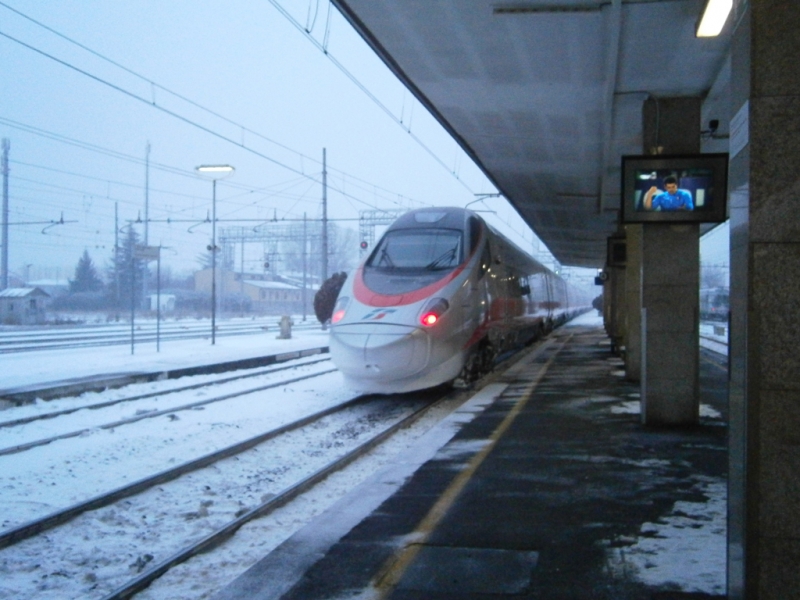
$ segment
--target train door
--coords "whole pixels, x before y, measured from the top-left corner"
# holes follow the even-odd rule
[[[550,273],[547,273],[545,277],[546,285],[546,295],[547,297],[545,305],[545,317],[547,324],[549,330],[551,326],[553,315],[553,308],[555,301],[555,296],[553,286],[553,279]]]
[[[474,304],[478,311],[479,326],[484,326],[488,323],[490,316],[490,309],[492,301],[492,296],[489,283],[492,264],[492,255],[488,239],[487,238],[481,255],[480,264],[476,274],[474,296]]]
[[[480,221],[474,217],[469,218],[469,236],[470,252],[480,252],[479,263],[470,275],[468,284],[462,299],[462,308],[465,328],[471,336],[477,329],[485,326],[488,320],[489,296],[487,275],[491,266],[491,255],[487,233]],[[483,247],[479,248],[480,243]]]

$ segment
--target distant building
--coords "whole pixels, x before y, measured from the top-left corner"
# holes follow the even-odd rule
[[[0,324],[27,325],[40,324],[46,322],[46,310],[50,295],[37,287],[22,287],[18,288],[10,288],[0,291]]]
[[[235,293],[240,291],[239,279],[238,274],[218,267],[216,271],[216,281],[217,291],[220,296],[225,293]],[[206,292],[210,293],[212,281],[212,268],[205,268],[194,273],[194,290],[200,292]]]
[[[159,303],[161,312],[171,312],[175,310],[176,304],[176,296],[173,294],[149,294],[149,310],[154,312],[159,309]]]
[[[236,273],[218,268],[216,274],[217,300],[232,294],[240,294],[248,297],[252,303],[252,310],[259,313],[276,315],[287,314],[298,314],[303,312],[303,292],[302,285],[298,285],[294,282],[282,281],[274,279],[268,274],[256,273]],[[207,268],[194,273],[195,291],[211,294],[212,269]],[[306,294],[307,309],[311,304],[314,292],[309,285]]]
[[[301,312],[302,308],[302,289],[290,284],[274,281],[262,281],[244,280],[242,286],[245,294],[252,300],[254,309],[260,312],[278,314]]]
[[[21,287],[38,288],[45,292],[52,298],[65,295],[69,292],[69,282],[57,279],[39,279],[41,280],[28,281]]]

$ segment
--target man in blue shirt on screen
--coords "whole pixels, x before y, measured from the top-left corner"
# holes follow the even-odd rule
[[[694,210],[694,204],[691,193],[686,190],[678,189],[677,178],[670,175],[663,180],[666,191],[660,192],[656,186],[651,187],[646,193],[643,200],[643,205],[646,210],[676,211],[683,210],[690,211]]]

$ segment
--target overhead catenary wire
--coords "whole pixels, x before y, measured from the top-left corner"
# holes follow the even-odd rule
[[[0,123],[10,127],[62,143],[139,165],[144,165],[145,160],[138,156],[128,154],[72,138],[68,136],[9,119],[0,116]],[[195,180],[199,179],[196,172],[151,161],[150,166],[155,169]],[[351,198],[373,209],[377,207],[346,192],[333,186],[328,187],[346,197]],[[320,184],[320,180],[306,173],[294,171],[299,177]],[[227,186],[241,189],[250,190],[254,188],[228,180]],[[389,200],[398,205],[398,201]]]
[[[464,187],[471,193],[474,193],[467,183],[451,170],[445,162],[411,130],[410,125],[406,127],[403,123],[402,119],[398,117],[337,59],[327,49],[330,24],[327,24],[323,44],[317,40],[276,0],[268,1],[297,29],[315,46],[349,79],[379,108],[410,135],[415,142]]]
[[[143,189],[143,185],[89,175],[42,165],[15,160],[10,160],[11,164],[49,171],[56,173],[73,176],[119,186],[133,188],[139,190]],[[204,199],[204,196],[189,194],[156,188],[150,186],[150,190],[156,192],[193,199]]]
[[[143,165],[144,161],[141,157],[127,154],[76,139],[29,125],[0,117],[0,122],[27,132],[60,142],[121,160],[127,161],[139,165]],[[197,176],[195,172],[156,162],[151,162],[151,167],[168,173],[196,180]],[[255,192],[261,193],[268,192],[272,193],[272,187],[254,188],[231,181],[226,181],[225,186],[244,190],[248,193]],[[292,181],[309,180],[313,182],[317,180],[304,174]],[[371,204],[362,200],[358,200],[371,208],[375,208]],[[193,199],[204,200],[205,196],[199,197],[189,196]],[[340,191],[334,186],[329,186],[335,191]],[[137,189],[142,189],[141,185],[134,185]],[[353,197],[350,193],[345,196]],[[92,192],[82,192],[88,194]]]
[[[0,35],[58,63],[117,91],[135,100],[139,101],[202,131],[238,147],[280,167],[317,182],[321,185],[320,181],[297,169],[263,153],[247,146],[229,137],[178,113],[153,103],[133,92],[106,80],[57,57],[11,36],[0,30]],[[379,208],[363,200],[340,190],[335,190],[340,194],[374,209]]]
[[[149,84],[152,89],[159,89],[215,117],[240,129],[243,137],[245,132],[277,146],[294,154],[303,160],[308,160],[320,165],[320,161],[245,126],[189,98],[166,87],[112,59],[73,39],[5,3],[0,0],[0,5],[27,20],[104,61]],[[0,34],[35,51],[108,85],[113,85],[100,79],[38,49],[1,32]],[[137,99],[144,101],[154,107],[164,110],[155,100],[155,96],[149,101],[136,95]],[[250,150],[243,141],[239,142],[226,137],[226,140],[243,148]],[[330,9],[329,7],[326,25],[326,40],[328,35],[330,26]],[[351,178],[366,184],[375,185],[351,174]],[[370,96],[374,97],[366,88],[356,80],[358,86]],[[439,159],[421,141],[417,140],[434,158]],[[331,170],[347,174],[343,171],[331,167]],[[382,188],[387,193],[394,194],[394,192]],[[314,17],[314,23],[317,17],[318,7]],[[395,121],[398,120],[389,112]],[[443,161],[438,161],[444,166]],[[170,111],[164,111],[171,115]]]
[[[223,199],[229,204],[237,205],[241,208],[252,206],[257,202],[273,196],[299,200],[308,193],[298,194],[289,194],[286,190],[301,183],[314,184],[305,178],[298,178],[287,181],[280,182],[268,188],[254,188],[237,185],[230,186],[245,190],[240,194],[235,194]],[[143,189],[142,185],[118,181],[35,164],[12,160],[10,163],[96,181],[139,190]],[[108,192],[104,194],[86,190],[79,190],[46,182],[23,177],[18,175],[14,180],[27,181],[45,186],[58,188],[84,195],[118,201],[138,206],[138,201],[113,197]],[[149,191],[167,195],[171,195],[204,202],[207,198],[203,195],[189,194],[151,187]],[[265,195],[250,203],[236,203],[234,199],[255,193]],[[174,212],[185,212],[192,208],[184,208]],[[279,186],[287,186],[280,189],[273,189]]]
[[[254,149],[248,148],[244,146],[244,140],[239,141],[227,136],[218,133],[200,123],[196,123],[190,119],[188,119],[179,114],[169,110],[165,110],[162,106],[156,106],[155,95],[151,101],[147,100],[147,94],[140,95],[115,85],[112,80],[108,81],[96,76],[91,73],[27,44],[0,32],[0,34],[36,52],[102,84],[107,85],[135,99],[148,104],[152,107],[192,125],[198,126],[202,130],[243,148],[244,149],[257,155],[264,157],[262,153]],[[344,188],[347,183],[351,188],[362,190],[363,188],[358,183],[369,183],[364,180],[340,170],[336,169],[331,170],[342,174],[341,189],[337,189],[336,185],[330,186],[331,191],[341,193],[345,201],[349,203],[355,208],[354,202],[370,208],[379,209],[373,203],[379,199],[386,202],[390,202],[399,206],[403,206],[404,200],[410,200],[401,195],[374,184],[370,184],[370,192],[376,197],[372,202],[366,201],[361,198],[346,192]],[[78,146],[84,149],[103,153],[111,157],[126,160],[130,160],[137,164],[144,164],[144,159],[139,156],[133,156],[98,146],[82,142],[78,142]],[[284,213],[283,219],[289,218],[294,208],[298,203],[307,201],[317,203],[317,199],[310,199],[306,200],[306,196],[311,192],[308,190],[299,195],[290,196],[284,193],[270,189],[269,194],[272,195],[296,199],[294,203]],[[120,202],[131,205],[137,205],[138,203],[134,201],[121,198],[112,198],[111,194],[100,194],[74,188],[63,188],[69,190],[72,194],[88,196],[101,199],[105,196],[105,199],[112,203],[116,199]],[[202,109],[213,115],[230,123],[237,124],[233,121],[219,114],[209,110],[194,102],[187,98],[175,93],[160,85],[146,78],[142,78],[154,87],[174,95],[189,103]],[[198,178],[194,172],[165,165],[159,165],[155,163],[151,163],[151,167],[156,168],[160,168],[165,172],[185,177]],[[228,216],[232,215],[239,211],[260,201],[259,199],[253,202],[243,203],[238,203],[238,207],[233,199],[237,196],[233,195],[223,201],[231,207]],[[297,174],[299,179],[304,179],[314,183],[319,184],[319,180],[318,176],[309,175],[304,169],[292,169],[290,163],[289,170]],[[42,134],[47,133],[49,138],[55,141],[69,143],[67,137],[40,129],[27,127],[26,131],[33,133],[33,129],[38,129],[38,134]],[[239,196],[249,195],[255,193],[264,193],[263,189],[258,191],[251,189],[236,182],[226,182],[224,185],[240,189],[245,191]],[[162,210],[162,214],[179,214],[198,209],[195,206],[175,211],[168,207]],[[281,147],[291,151],[290,148],[263,136],[244,127],[242,131],[247,131]],[[325,28],[326,34],[326,41],[323,45],[323,51],[327,52],[327,37],[330,30],[330,10],[329,8]],[[74,42],[79,46],[95,55],[107,60],[105,57],[80,44]],[[142,189],[139,185],[126,184],[123,182],[112,182],[116,185],[122,185]],[[185,196],[200,201],[208,200],[203,196],[195,196],[186,194]],[[181,196],[182,194],[161,190],[154,189],[151,191],[167,194],[173,194]],[[384,198],[376,190],[393,194],[393,198]],[[320,162],[315,159],[296,153],[301,157],[315,163]],[[63,173],[92,178],[90,175],[81,175],[77,173],[62,171]],[[140,77],[138,74],[116,63],[118,67],[124,69],[128,72]],[[107,184],[112,183],[108,179],[96,177],[96,181],[105,181]],[[80,240],[81,236],[65,236],[63,238],[67,238]],[[21,14],[1,1],[0,5]],[[274,162],[280,166],[286,167],[281,161],[272,160]],[[51,28],[43,26],[57,35],[62,35]],[[90,227],[88,221],[82,229],[87,231]],[[104,211],[98,211],[101,213],[109,211],[107,204]],[[100,216],[93,210],[93,218]],[[70,41],[66,36],[60,36]],[[52,206],[61,206],[58,204],[52,204]],[[115,62],[108,59],[113,65]],[[29,179],[28,181],[39,183]],[[76,210],[80,213],[80,207]],[[413,103],[411,107],[413,113]],[[271,160],[271,156],[266,159]],[[169,218],[166,222],[170,223]],[[53,185],[42,183],[44,185]],[[311,27],[313,30],[313,22]],[[443,162],[439,161],[443,166]],[[316,14],[314,18],[316,20]]]
[[[315,160],[283,144],[249,128],[210,109],[191,99],[164,86],[112,59],[69,37],[5,3],[0,0],[0,5],[53,34],[104,61],[147,83],[152,87],[163,91],[201,110],[262,139],[310,160]],[[155,100],[151,100],[151,104],[156,104]]]
[[[316,199],[306,199],[313,184],[304,179],[288,182],[291,188],[302,183],[307,183],[308,188],[299,194],[290,194],[284,189],[265,191],[259,189],[259,198],[251,202],[243,203],[238,203],[232,200],[245,194],[237,194],[230,197],[221,199],[220,202],[235,207],[222,216],[229,217],[238,212],[255,206],[259,203],[273,197],[277,197],[294,200],[292,206],[283,212],[283,218],[290,214],[299,217],[299,213],[292,213],[292,209],[300,202],[306,201],[316,204]],[[123,203],[138,209],[140,203],[135,199],[125,199],[108,194],[104,195],[59,184],[35,180],[17,175],[14,180],[32,183],[50,190],[58,190],[63,198],[66,191],[71,196],[94,200]],[[27,201],[39,208],[43,206],[64,210],[79,210],[72,206],[66,206],[62,203],[57,204],[43,200],[41,195],[30,197],[15,193],[15,200]],[[162,207],[154,207],[156,211],[172,215],[186,213],[199,207],[189,207],[177,210],[172,210]],[[16,184],[15,189],[39,192],[39,188]],[[190,196],[190,198],[205,201],[205,197]],[[252,194],[256,190],[247,190],[246,195]],[[22,214],[18,206],[16,210]],[[173,218],[173,222],[178,222]]]

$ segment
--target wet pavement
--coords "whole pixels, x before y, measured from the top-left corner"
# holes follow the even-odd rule
[[[701,356],[701,418],[698,426],[662,428],[643,427],[638,412],[638,384],[625,381],[621,360],[612,354],[602,329],[573,326],[559,329],[545,343],[532,350],[420,442],[413,452],[370,480],[244,574],[215,598],[282,599],[389,598],[396,600],[459,600],[500,598],[654,600],[725,598],[725,479],[727,471],[726,374],[724,360],[705,352]]]

